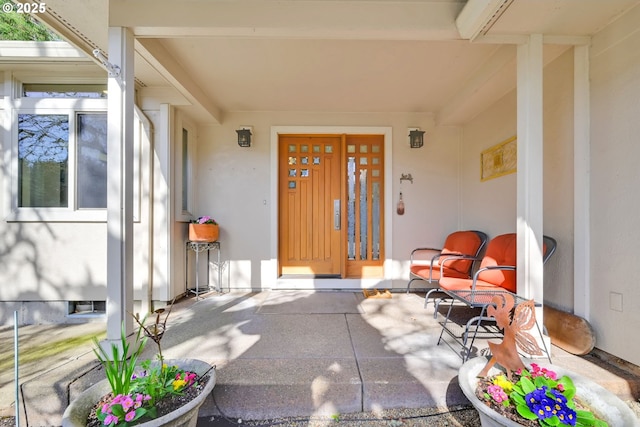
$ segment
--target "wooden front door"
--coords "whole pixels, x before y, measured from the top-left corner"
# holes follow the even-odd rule
[[[281,275],[296,274],[339,277],[341,273],[341,183],[341,136],[328,136],[280,135],[279,142],[279,227],[280,236],[279,261]]]
[[[383,277],[384,245],[383,239],[384,183],[383,155],[384,139],[383,135],[279,135],[279,275],[309,275],[315,277],[340,277],[344,278]]]

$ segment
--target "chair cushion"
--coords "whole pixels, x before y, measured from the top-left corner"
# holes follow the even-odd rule
[[[514,232],[497,236],[490,240],[484,257],[480,265],[480,269],[490,266],[511,266],[515,267],[517,264],[517,236]],[[478,280],[500,287],[515,293],[517,291],[516,278],[516,272],[509,270],[488,270],[481,272],[478,276]]]
[[[464,278],[445,277],[440,280],[439,285],[441,289],[449,291],[470,290],[472,289],[473,280]],[[485,282],[481,280],[477,280],[475,290],[491,291],[500,290],[500,287],[488,282]]]
[[[411,274],[419,277],[425,280],[429,280],[430,266],[428,265],[412,265],[410,268]],[[451,269],[445,266],[443,269],[445,277],[469,278],[468,272],[460,272],[454,269]],[[433,280],[440,280],[440,265],[436,263],[434,266],[431,278]]]
[[[477,256],[478,251],[482,243],[482,241],[478,234],[472,231],[457,231],[449,235],[445,241],[442,251],[441,259],[447,256],[445,254],[453,254],[473,256]],[[448,269],[456,271],[464,275],[461,277],[469,277],[470,272],[473,260],[457,260],[450,260],[446,261],[445,265]]]

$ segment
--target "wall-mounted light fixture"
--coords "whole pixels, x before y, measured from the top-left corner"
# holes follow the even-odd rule
[[[409,143],[411,148],[420,148],[423,146],[424,140],[424,135],[425,131],[422,131],[418,128],[409,128]]]
[[[241,147],[250,147],[251,145],[252,127],[250,126],[241,126],[239,130],[238,128],[236,131],[238,135],[238,145]]]

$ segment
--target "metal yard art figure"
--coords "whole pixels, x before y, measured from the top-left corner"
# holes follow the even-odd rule
[[[518,353],[517,347],[527,354],[534,355],[539,355],[543,354],[536,340],[528,331],[536,325],[535,310],[535,304],[532,299],[516,306],[514,298],[511,294],[506,293],[492,297],[493,304],[487,308],[487,314],[495,319],[498,327],[504,330],[504,339],[500,343],[488,342],[492,357],[477,377],[485,377],[493,365],[497,363],[506,370],[507,377],[511,380],[512,371],[516,371],[525,367]]]

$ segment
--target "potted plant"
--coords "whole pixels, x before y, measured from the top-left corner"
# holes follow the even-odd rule
[[[486,377],[478,376],[481,370],[487,364],[487,357],[477,357],[466,362],[459,371],[458,379],[463,392],[479,413],[482,427],[501,426],[608,426],[613,427],[622,426],[629,427],[640,426],[639,421],[627,404],[603,387],[584,377],[560,367],[531,363],[530,368],[515,373],[510,380],[503,368],[494,366],[489,371]]]
[[[197,242],[213,242],[218,240],[219,234],[219,225],[211,216],[200,216],[199,218],[192,220],[189,226],[189,240]]]
[[[131,347],[123,329],[119,345],[112,344],[110,353],[101,347],[97,341],[94,351],[105,370],[106,379],[97,383],[82,393],[68,406],[63,415],[62,423],[64,427],[96,426],[113,427],[128,427],[133,425],[146,427],[165,426],[196,426],[198,410],[215,385],[215,368],[205,362],[194,359],[179,359],[167,360],[163,358],[160,343],[169,313],[165,318],[164,322],[160,323],[160,314],[165,310],[158,310],[155,323],[149,326],[144,326],[144,321],[137,321],[140,326]],[[138,364],[138,359],[146,343],[148,337],[158,345],[157,361],[145,360]]]
[[[627,427],[640,426],[639,422],[629,407],[621,400],[599,385],[574,373],[555,367],[551,368],[532,363],[527,367],[519,355],[516,344],[530,355],[543,355],[535,340],[527,331],[535,325],[535,306],[533,299],[515,306],[514,299],[510,292],[495,296],[487,309],[488,316],[493,317],[500,328],[504,330],[504,338],[501,343],[489,342],[492,355],[490,359],[480,357],[469,360],[459,370],[458,380],[463,392],[479,413],[482,427],[509,426],[575,426],[586,427],[623,426]]]

